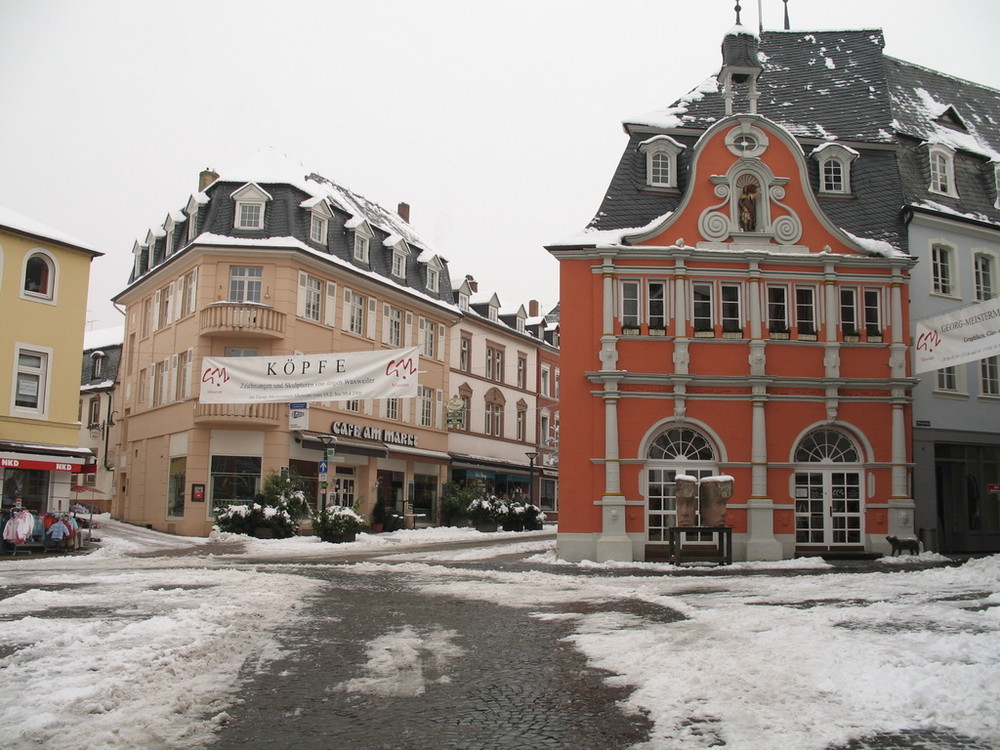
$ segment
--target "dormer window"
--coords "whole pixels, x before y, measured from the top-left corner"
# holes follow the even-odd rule
[[[814,149],[811,155],[819,163],[819,193],[826,195],[848,195],[852,194],[851,179],[851,164],[860,154],[855,150],[834,142],[828,142]]]
[[[659,135],[642,142],[639,147],[640,152],[646,154],[646,184],[651,187],[674,189],[678,187],[677,155],[684,149],[683,145],[666,135]]]
[[[1000,208],[1000,163],[995,162],[993,163],[994,177],[995,198],[994,205],[996,208]]]
[[[426,271],[426,287],[428,291],[435,293],[439,292],[440,276],[443,267],[439,258],[435,256],[427,262]]]
[[[332,216],[332,212],[325,198],[314,197],[300,203],[299,206],[310,211],[310,220],[309,237],[311,242],[325,246],[327,245],[329,220]]]
[[[392,265],[392,275],[397,278],[405,279],[406,275],[408,252],[407,254],[403,248],[397,247],[393,250]]]
[[[954,175],[954,150],[942,144],[934,144],[929,147],[929,156],[930,178],[929,191],[953,197],[958,197]]]
[[[231,194],[235,202],[235,210],[234,225],[235,229],[254,230],[264,229],[265,208],[267,202],[271,200],[271,196],[257,185],[249,183]]]
[[[325,244],[327,232],[327,219],[314,211],[311,213],[310,228],[310,237],[311,241],[321,244]]]
[[[491,304],[488,309],[488,319],[492,322],[498,322],[498,307]]]
[[[361,221],[354,226],[353,259],[359,263],[369,263],[369,252],[370,240],[374,236],[366,221]]]
[[[469,311],[470,298],[468,294],[459,291],[458,298],[458,305],[460,310],[465,311]]]

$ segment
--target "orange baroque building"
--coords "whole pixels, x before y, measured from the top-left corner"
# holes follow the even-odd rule
[[[601,211],[618,211],[618,228],[602,228],[600,215],[583,234],[547,249],[560,261],[562,405],[558,555],[566,560],[662,560],[677,520],[676,478],[729,475],[734,481],[725,512],[735,560],[774,560],[806,554],[866,555],[889,550],[886,535],[912,536],[910,409],[908,282],[914,260],[892,241],[898,225],[861,237],[831,218],[817,197],[815,164],[789,130],[758,114],[756,37],[737,28],[723,42],[724,62],[715,91],[726,112],[700,132],[653,123],[626,126],[632,139]],[[722,534],[676,537],[686,548],[716,549]],[[825,146],[848,170],[859,152],[829,138]],[[673,208],[625,229],[622,217],[642,217],[656,201]],[[853,196],[856,210],[864,211],[864,197]]]

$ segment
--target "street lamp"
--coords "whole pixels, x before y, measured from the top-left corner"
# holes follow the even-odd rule
[[[529,460],[529,503],[534,505],[534,473],[535,461],[539,454],[533,451],[530,451],[525,453]]]

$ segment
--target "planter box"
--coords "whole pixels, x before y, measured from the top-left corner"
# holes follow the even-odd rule
[[[798,334],[797,339],[803,341],[816,341],[818,337],[816,333],[802,333]]]
[[[622,327],[622,335],[628,336],[635,335],[639,335],[641,330],[637,327]]]
[[[788,332],[769,331],[769,338],[779,340],[786,340],[790,339],[790,333]]]
[[[722,339],[743,339],[744,337],[743,331],[722,331]]]
[[[860,336],[855,334],[853,335],[843,335],[843,343],[858,343],[860,340]]]
[[[694,332],[694,336],[698,338],[715,338],[715,331],[696,331]]]
[[[666,336],[666,330],[662,328],[654,328],[650,327],[648,332],[650,336]]]
[[[868,335],[866,338],[867,342],[872,343],[883,343],[883,335]]]
[[[356,541],[356,531],[343,534],[335,534],[323,539],[323,541],[334,543],[347,543]]]

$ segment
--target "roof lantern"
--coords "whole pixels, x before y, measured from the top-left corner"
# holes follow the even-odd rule
[[[741,25],[740,18],[741,7],[738,1],[735,6],[736,14],[736,26],[727,33],[722,42],[723,65],[718,78],[722,85],[727,116],[733,114],[736,107],[736,97],[745,91],[746,111],[752,114],[756,114],[758,94],[756,83],[762,69],[758,54],[759,37]]]

